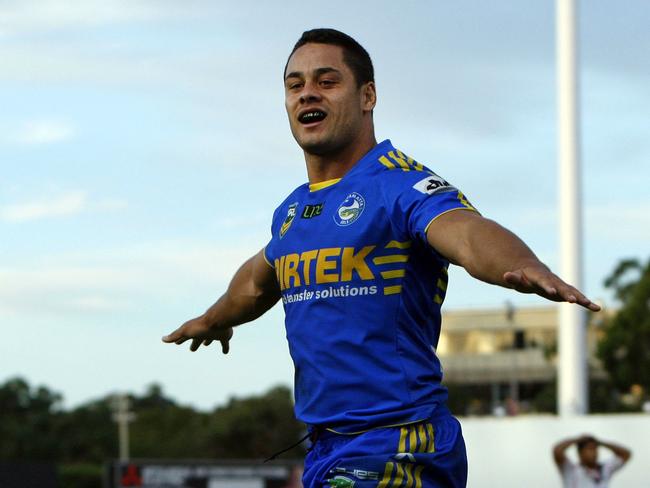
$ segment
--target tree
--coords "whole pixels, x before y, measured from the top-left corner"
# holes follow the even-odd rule
[[[55,431],[56,421],[60,415],[61,395],[51,391],[45,387],[31,388],[26,381],[20,378],[14,378],[5,382],[0,388],[0,459],[7,460],[46,460],[51,458],[52,453],[57,450],[58,443]]]
[[[639,385],[647,392],[650,388],[650,261],[644,265],[638,260],[630,259],[621,261],[605,282],[605,286],[613,290],[616,297],[621,303],[621,307],[616,314],[606,325],[604,336],[598,345],[598,354],[615,387],[621,392],[628,392],[633,385]]]
[[[296,443],[306,432],[305,426],[295,419],[291,391],[287,386],[276,386],[263,395],[239,399],[233,398],[226,406],[216,409],[211,416],[209,431],[211,435],[210,449],[211,455],[216,458],[265,458]],[[287,457],[301,457],[304,453],[304,447],[300,445],[283,455]]]

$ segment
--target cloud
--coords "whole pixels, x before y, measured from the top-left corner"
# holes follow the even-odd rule
[[[74,127],[66,122],[49,120],[29,121],[18,131],[14,138],[16,142],[23,144],[48,144],[66,141],[72,138],[76,132]]]
[[[74,190],[58,196],[29,202],[8,204],[0,207],[0,221],[11,223],[22,223],[31,221],[72,216],[88,212],[105,212],[120,211],[128,208],[128,202],[122,199],[110,198],[92,201],[85,190]]]
[[[631,202],[610,202],[602,204],[588,206],[585,213],[586,223],[593,232],[593,236],[601,242],[620,244],[625,244],[625,249],[632,250],[638,247],[645,249],[647,243],[650,239],[650,203],[645,201]]]
[[[166,18],[184,13],[183,9],[172,2],[155,2],[144,0],[127,1],[123,0],[22,0],[3,2],[0,8],[0,32],[6,35],[17,34],[29,32],[58,31],[74,28],[80,28],[114,24],[137,21],[145,21]]]
[[[0,267],[0,317],[51,316],[72,318],[79,317],[97,318],[112,313],[144,313],[150,316],[156,315],[154,303],[164,307],[183,302],[188,309],[193,300],[207,303],[215,298],[215,291],[223,291],[239,265],[259,249],[245,244],[234,244],[230,246],[218,246],[194,241],[146,243],[124,247],[98,250],[91,253],[58,254],[39,258],[30,258],[29,262],[15,263],[11,266]],[[143,309],[142,303],[149,304]]]
[[[56,198],[45,200],[16,204],[12,204],[0,207],[0,220],[8,222],[19,223],[34,220],[68,216],[81,213],[87,206],[87,196],[86,192],[80,191],[73,191]]]

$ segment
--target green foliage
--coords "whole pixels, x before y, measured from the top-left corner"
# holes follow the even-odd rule
[[[135,458],[196,459],[236,458],[264,458],[292,444],[302,437],[304,426],[294,419],[291,390],[286,387],[274,387],[263,395],[230,400],[228,404],[209,412],[198,411],[186,406],[181,406],[165,396],[160,385],[153,384],[143,396],[130,395],[129,400],[136,419],[130,424],[130,455]],[[61,396],[44,387],[32,388],[23,379],[15,378],[0,386],[0,459],[7,461],[34,460],[58,463],[62,487],[99,486],[103,463],[118,456],[117,426],[113,419],[113,397],[107,396],[66,411],[61,410]],[[296,450],[286,456],[298,456],[305,452]]]
[[[104,475],[104,469],[102,465],[92,464],[62,464],[58,470],[58,478],[60,488],[96,488],[102,486],[102,479]]]
[[[643,266],[638,260],[625,260],[620,263],[605,283],[621,302],[621,307],[617,313],[606,325],[605,334],[598,347],[598,354],[615,387],[621,392],[627,392],[632,385],[641,385],[647,393],[650,389],[650,261]]]
[[[19,378],[9,380],[0,387],[0,459],[7,460],[49,460],[54,452],[59,448],[55,433],[57,421],[61,415],[59,411],[61,400],[61,396],[44,387],[32,388],[23,380]]]
[[[60,444],[59,454],[57,460],[74,463],[102,463],[109,457],[116,457],[118,450],[118,444],[116,432],[116,425],[112,420],[111,397],[106,397],[78,407],[60,417],[56,423],[56,431]]]
[[[304,435],[304,426],[294,419],[291,391],[287,387],[278,386],[267,392],[264,396],[241,399],[231,399],[227,406],[216,409],[211,416],[208,432],[210,432],[210,451],[214,457],[225,458],[236,458],[249,457],[264,458],[293,444]],[[287,456],[305,454],[300,446],[294,451],[290,451]]]

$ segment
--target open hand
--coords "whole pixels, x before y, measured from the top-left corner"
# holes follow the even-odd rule
[[[168,343],[182,344],[188,340],[192,340],[190,348],[192,352],[196,351],[201,345],[207,346],[216,340],[220,341],[223,354],[229,353],[229,342],[233,334],[232,328],[225,328],[221,329],[210,327],[205,320],[203,315],[186,322],[173,332],[167,335],[162,338],[163,342]]]
[[[544,266],[542,265],[531,265],[512,271],[506,272],[503,277],[507,284],[516,290],[523,293],[534,293],[553,301],[575,303],[584,307],[592,311],[599,311],[601,307],[590,300],[576,288],[566,283]]]

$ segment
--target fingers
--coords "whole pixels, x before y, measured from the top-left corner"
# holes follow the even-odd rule
[[[178,345],[182,344],[191,339],[190,351],[194,352],[198,350],[201,345],[208,346],[214,341],[219,340],[223,354],[228,354],[230,349],[229,342],[233,334],[232,328],[211,330],[206,328],[195,319],[187,322],[171,333],[162,338],[163,342],[168,343],[174,343]]]
[[[587,309],[595,312],[600,311],[601,307],[589,299],[577,289],[565,283],[558,278],[563,288],[558,295],[562,298],[562,301],[579,305]]]
[[[558,302],[562,301],[577,304],[586,308],[592,311],[599,311],[600,307],[589,299],[578,290],[563,281],[545,268],[526,268],[504,273],[504,281],[513,288],[518,291],[524,293],[535,293],[550,300]]]
[[[162,341],[166,343],[173,343],[180,344],[184,342],[189,338],[185,337],[182,331],[182,326],[171,333],[167,335],[162,337]]]

